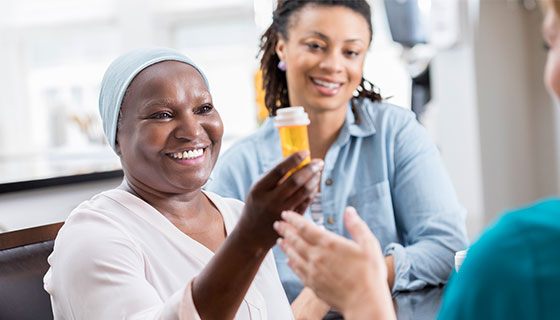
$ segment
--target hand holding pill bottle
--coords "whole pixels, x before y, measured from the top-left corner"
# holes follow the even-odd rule
[[[278,109],[274,118],[275,127],[278,128],[282,147],[283,157],[286,157],[296,152],[303,150],[309,150],[309,144],[307,128],[310,122],[309,118],[303,107],[299,106],[294,106],[292,107]],[[288,176],[310,162],[310,155],[295,168],[291,170],[286,176]]]

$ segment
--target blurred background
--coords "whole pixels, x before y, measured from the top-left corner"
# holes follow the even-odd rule
[[[105,141],[97,109],[98,95],[103,73],[113,59],[130,49],[155,45],[176,48],[194,59],[208,76],[215,104],[225,122],[224,148],[256,130],[263,119],[257,55],[260,34],[270,25],[274,0],[0,0],[0,145],[0,232],[24,228],[63,220],[76,205],[98,192],[119,185],[121,178],[103,172],[119,172],[120,163]],[[466,207],[469,236],[474,240],[487,224],[506,209],[559,193],[560,172],[559,117],[554,101],[546,93],[542,79],[546,55],[540,30],[542,16],[536,0],[370,0],[373,12],[374,39],[366,60],[365,77],[379,87],[388,101],[413,111],[432,136],[440,151],[461,202]],[[61,178],[72,177],[71,183]]]

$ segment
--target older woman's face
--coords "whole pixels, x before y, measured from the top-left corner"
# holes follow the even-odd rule
[[[560,22],[557,13],[551,7],[547,10],[543,24],[543,32],[544,38],[549,47],[548,55],[544,75],[545,83],[551,94],[560,99]]]
[[[208,179],[219,154],[223,132],[222,121],[212,102],[212,98],[200,73],[190,65],[175,61],[165,61],[150,66],[137,75],[130,85],[122,104],[122,116],[117,133],[117,152],[120,156],[127,179],[134,185],[140,184],[155,191],[169,193],[181,193],[198,189],[204,185]]]

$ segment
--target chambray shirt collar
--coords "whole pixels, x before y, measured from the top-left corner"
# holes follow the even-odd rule
[[[373,121],[372,117],[366,108],[361,105],[363,100],[354,99],[356,106],[357,117],[354,113],[352,106],[352,100],[349,101],[347,107],[346,118],[338,137],[334,144],[336,146],[342,146],[349,142],[351,136],[362,138],[375,134],[376,130]],[[355,123],[357,118],[359,118],[359,123]]]
[[[348,131],[349,135],[359,137],[364,137],[369,136],[375,134],[376,130],[373,122],[373,118],[368,108],[362,106],[364,99],[353,99],[348,102],[345,125],[348,127]],[[360,120],[358,125],[355,123],[356,117],[352,109],[352,101],[354,101],[356,105],[355,109],[357,114],[357,118]]]

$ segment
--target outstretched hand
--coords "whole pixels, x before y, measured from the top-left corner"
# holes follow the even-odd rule
[[[345,238],[323,229],[293,212],[285,212],[281,214],[284,221],[275,222],[274,227],[283,239],[278,241],[281,248],[286,254],[289,260],[288,264],[300,278],[304,284],[314,290],[317,296],[344,314],[346,319],[372,319],[394,319],[395,315],[387,281],[387,269],[378,240],[373,235],[364,221],[360,219],[354,208],[348,207],[344,215],[344,222],[354,241]]]
[[[289,171],[295,168],[309,155],[308,150],[292,154],[267,173],[251,187],[247,196],[242,216],[238,224],[250,239],[253,244],[267,250],[274,245],[278,235],[272,226],[274,222],[281,219],[281,211],[292,210],[302,214],[310,204],[318,191],[320,180],[320,173],[323,167],[323,161],[319,159],[314,159],[308,164],[290,175],[286,176]]]
[[[202,319],[233,319],[243,299],[261,264],[279,236],[273,228],[273,223],[280,219],[282,210],[297,210],[302,213],[311,202],[317,191],[320,179],[320,174],[323,164],[323,160],[313,160],[307,165],[286,177],[287,172],[296,167],[309,155],[309,152],[299,152],[288,157],[257,182],[249,191],[242,215],[235,229],[231,232],[199,275],[193,280],[192,289],[193,301]],[[216,301],[216,294],[221,298]]]

